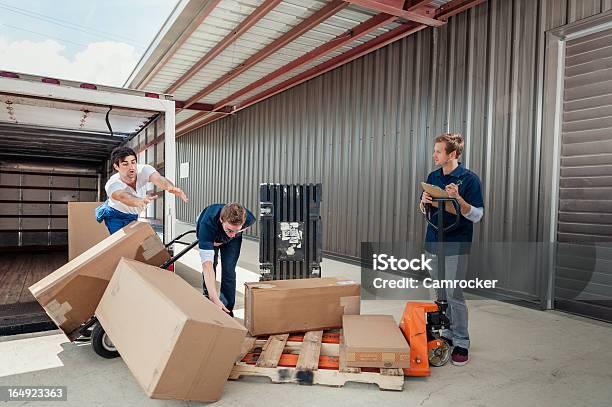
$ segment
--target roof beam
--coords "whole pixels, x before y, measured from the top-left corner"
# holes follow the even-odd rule
[[[443,5],[437,9],[435,17],[440,20],[447,21],[449,17],[453,16],[471,8],[481,4],[488,0],[453,0]]]
[[[233,113],[233,106],[226,106],[222,109],[215,109],[215,105],[207,103],[194,103],[187,108],[185,108],[186,102],[182,101],[175,101],[175,108],[179,110],[185,109],[192,110],[196,110],[206,112],[210,112],[217,111],[227,113]]]
[[[198,92],[186,101],[185,108],[189,108],[188,107],[239,75],[295,39],[346,7],[349,4],[341,0],[333,0],[281,36],[250,57],[238,66],[213,82]]]
[[[183,84],[190,79],[196,74],[205,66],[241,36],[279,4],[283,0],[266,0],[249,15],[233,30],[224,38],[219,42],[208,52],[203,56],[186,72],[169,87],[163,92],[169,94],[173,93]]]
[[[271,73],[232,94],[215,104],[214,112],[225,107],[230,102],[270,82],[283,75],[317,59],[322,56],[327,54],[395,20],[395,16],[383,13],[381,13],[356,26],[326,43],[305,54]]]
[[[431,18],[435,18],[435,13],[437,9],[435,5],[430,4],[432,0],[406,0],[404,7],[405,10],[417,13]]]
[[[228,105],[226,106],[220,107],[216,110],[212,109],[211,110],[207,110],[197,113],[181,122],[176,124],[175,128],[177,129],[185,126],[198,120],[202,118],[210,113],[218,114],[222,116],[231,114],[235,112],[235,107]]]
[[[347,2],[359,6],[363,8],[381,13],[385,13],[397,16],[406,20],[428,25],[430,26],[437,27],[445,24],[445,22],[434,18],[428,17],[414,11],[403,10],[404,0],[344,0]]]
[[[406,2],[405,9],[408,11],[415,11],[422,8],[425,8],[430,4],[432,0],[409,0]]]
[[[191,110],[210,111],[214,108],[214,104],[200,103],[194,103],[188,108]],[[185,104],[187,104],[183,101],[175,101],[175,108],[177,109],[181,109],[185,108]]]
[[[150,72],[147,75],[138,86],[139,89],[144,89],[146,86],[157,74],[174,55],[178,50],[191,36],[214,9],[221,0],[210,0],[200,11],[186,30],[181,35],[178,39],[163,56],[159,62],[155,64],[154,69]]]
[[[192,116],[181,122],[176,124],[176,126],[175,126],[177,130],[181,128],[189,125],[209,115],[210,112],[201,112]],[[218,112],[220,113],[214,113],[220,117],[221,117],[227,114],[226,113],[222,113]]]
[[[177,124],[177,129],[176,136],[177,138],[191,131],[202,127],[207,124],[226,116],[223,114],[215,113],[206,117],[202,116],[194,117],[189,118],[198,123],[193,124],[188,127],[184,127],[192,123],[187,121]],[[198,122],[197,121],[198,119],[204,119]],[[181,130],[180,127],[183,127]]]
[[[426,25],[414,23],[406,23],[348,51],[316,66],[296,76],[278,84],[258,94],[235,106],[236,111],[243,109],[249,106],[283,91],[329,71],[347,63],[418,31],[427,27]],[[201,121],[186,128],[183,127],[189,123],[183,122],[177,125],[177,137],[221,118],[223,115],[212,114],[208,116]],[[195,119],[190,122],[196,121]]]

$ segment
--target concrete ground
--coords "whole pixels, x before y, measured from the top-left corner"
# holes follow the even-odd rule
[[[432,369],[431,378],[406,378],[403,392],[379,391],[376,385],[349,383],[342,388],[271,383],[265,378],[245,378],[227,383],[222,399],[214,404],[221,406],[278,406],[283,405],[388,406],[609,406],[612,399],[612,325],[557,312],[544,312],[490,300],[470,300],[471,362],[463,367],[447,366]],[[48,404],[74,406],[174,406],[201,405],[197,403],[148,399],[121,359],[105,360],[95,354],[88,343],[71,343],[57,331],[42,333],[0,338],[0,385],[65,385],[68,389],[68,402]],[[239,282],[256,279],[257,244],[246,240],[239,265]],[[391,313],[398,321],[403,309],[404,301],[364,301],[361,313]],[[177,268],[177,272],[198,288],[202,278],[198,273],[198,256],[194,251]],[[358,267],[325,259],[322,269],[325,275],[339,275],[359,280]],[[42,402],[13,402],[8,405],[25,405],[42,406]]]

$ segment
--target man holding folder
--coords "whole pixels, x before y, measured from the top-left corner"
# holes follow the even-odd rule
[[[464,140],[460,134],[442,134],[435,139],[433,158],[434,164],[441,167],[427,175],[427,183],[440,188],[446,192],[450,198],[455,198],[459,204],[461,215],[457,227],[444,233],[444,242],[451,242],[445,246],[445,276],[437,276],[437,252],[438,232],[428,224],[424,249],[433,256],[432,279],[443,278],[449,280],[460,280],[465,278],[467,273],[467,262],[473,236],[473,225],[481,220],[484,212],[484,206],[480,178],[458,161],[464,149]],[[465,365],[468,361],[469,338],[468,327],[468,312],[461,288],[449,289],[437,289],[438,300],[447,300],[450,310],[451,330],[441,332],[442,336],[454,347],[450,361],[455,365]],[[431,218],[433,224],[437,224],[437,218],[442,213],[444,225],[452,225],[455,221],[456,215],[445,210],[441,211],[434,207]],[[421,197],[420,208],[424,214],[426,204],[435,206],[429,193],[423,192]]]

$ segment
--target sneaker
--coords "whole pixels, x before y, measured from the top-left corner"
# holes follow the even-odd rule
[[[458,366],[462,366],[468,363],[469,358],[468,357],[468,349],[463,348],[458,346],[455,346],[451,355],[451,363],[454,365]]]

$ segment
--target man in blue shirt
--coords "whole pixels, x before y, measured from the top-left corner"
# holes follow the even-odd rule
[[[233,309],[235,302],[236,280],[236,266],[240,253],[243,231],[254,224],[256,220],[252,213],[238,203],[231,203],[227,204],[214,204],[206,207],[198,217],[196,231],[203,270],[203,292],[213,303],[226,312],[233,316]],[[221,256],[222,273],[220,295],[217,293],[215,275],[219,252]]]
[[[480,180],[476,174],[466,168],[458,161],[463,151],[464,145],[463,136],[456,134],[442,134],[435,139],[433,158],[434,164],[441,167],[428,175],[427,183],[437,186],[446,191],[449,197],[457,199],[461,214],[458,226],[444,234],[445,248],[445,276],[437,276],[438,232],[428,224],[424,249],[432,255],[432,279],[462,280],[466,277],[468,255],[470,250],[473,236],[473,224],[480,221],[484,212],[484,206]],[[442,336],[454,347],[451,358],[452,364],[460,366],[468,363],[469,336],[468,329],[468,312],[461,288],[449,289],[437,289],[438,300],[448,300],[451,324],[451,331],[443,331]],[[441,211],[445,226],[453,224],[457,216],[446,211],[433,208],[431,220],[436,225]],[[421,212],[425,213],[425,204],[436,206],[427,192],[422,193],[420,205]]]

